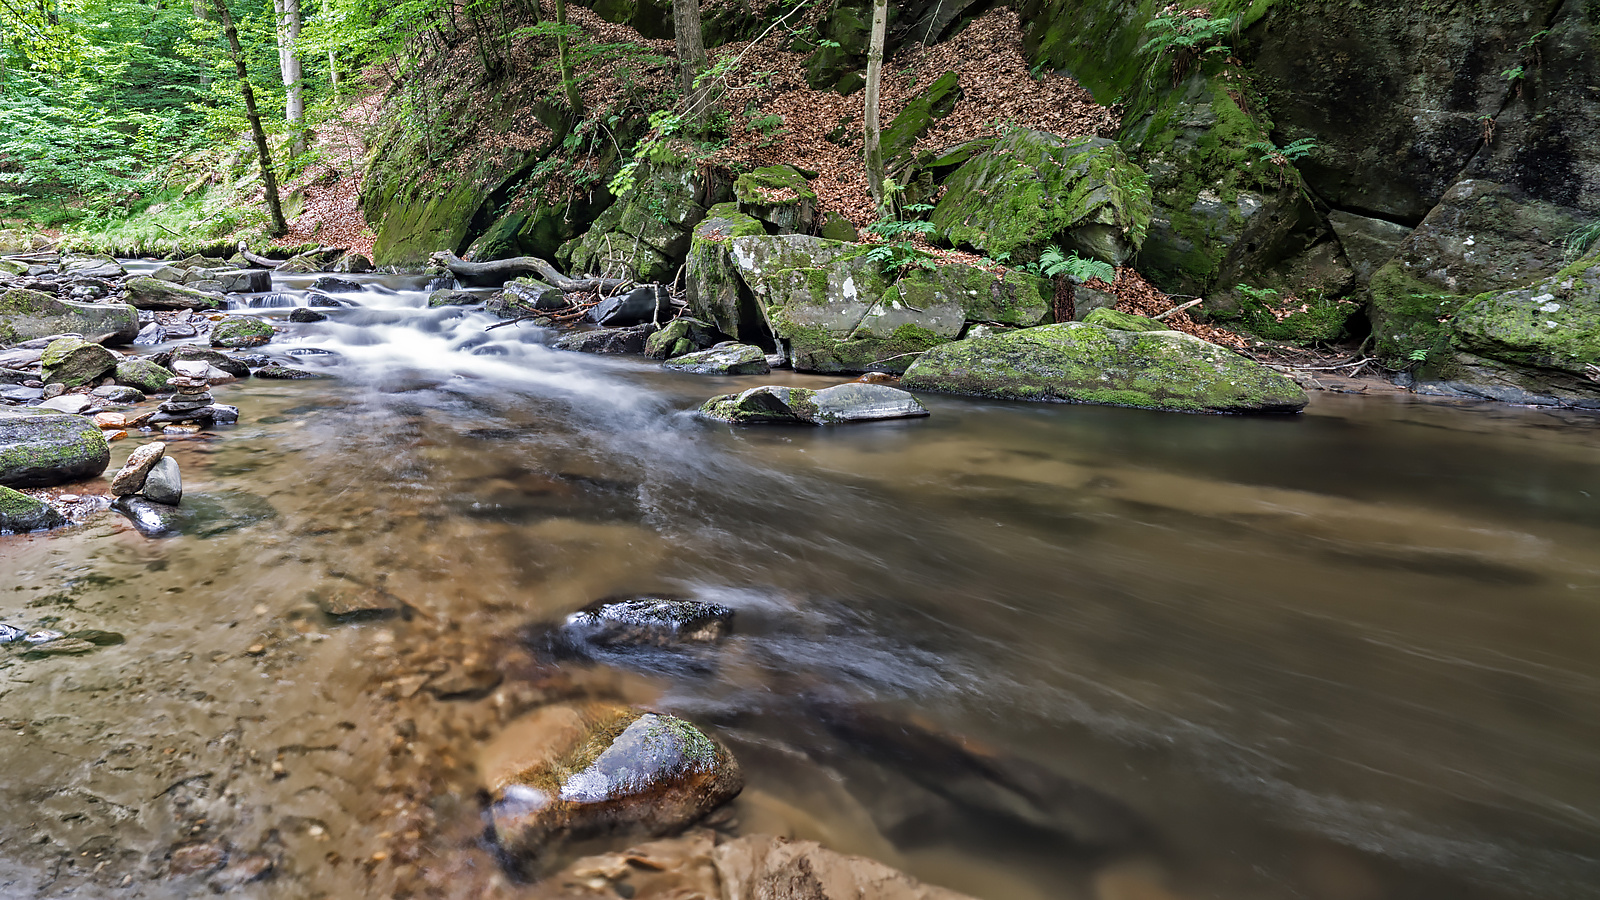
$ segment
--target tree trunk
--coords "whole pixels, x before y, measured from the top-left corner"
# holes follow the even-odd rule
[[[299,0],[274,0],[274,6],[277,17],[277,34],[281,77],[286,90],[285,117],[292,136],[291,153],[296,156],[305,152],[303,83],[301,62],[295,44],[298,40],[302,24],[302,14]]]
[[[340,81],[335,52],[331,47],[327,52],[329,72],[329,79],[334,101],[337,105],[340,101]],[[322,0],[322,13],[325,18],[330,14],[329,0]]]
[[[887,0],[875,0],[865,87],[865,163],[870,192],[881,214],[886,208],[884,163],[881,150],[879,98],[887,18]]]
[[[708,63],[703,41],[703,32],[699,0],[673,0],[673,12],[674,34],[680,67],[680,80],[689,120],[699,127],[708,119],[710,102],[710,85],[696,85]]]
[[[567,22],[566,17],[566,0],[555,0],[558,58],[560,73],[568,101],[573,121],[578,121],[583,117],[584,107],[579,86],[572,64],[568,47],[568,39],[565,31]]]
[[[223,26],[242,91],[247,117],[257,149],[274,236],[280,236],[288,232],[288,227],[283,216],[276,177],[273,168],[270,151],[257,106],[253,90],[248,78],[244,57],[233,20],[224,0],[211,0]]]

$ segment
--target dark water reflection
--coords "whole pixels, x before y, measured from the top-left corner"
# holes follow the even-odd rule
[[[931,419],[833,429],[726,429],[682,414],[713,393],[771,380],[821,386],[827,380],[789,374],[735,380],[666,375],[647,363],[552,353],[534,328],[498,329],[484,342],[480,313],[417,311],[421,294],[399,288],[374,303],[406,315],[350,310],[278,344],[338,350],[333,381],[219,387],[218,398],[245,411],[244,424],[212,445],[198,484],[268,493],[280,517],[246,529],[335,548],[340,563],[380,569],[442,613],[477,602],[502,607],[505,626],[557,617],[602,595],[668,590],[737,608],[739,631],[712,666],[644,666],[663,693],[658,705],[721,728],[747,768],[750,800],[770,816],[987,900],[1094,896],[1094,871],[1125,853],[1159,868],[1178,897],[1596,897],[1600,886],[1600,430],[1594,420],[1526,410],[1324,395],[1300,418],[1244,419],[927,398]],[[1008,760],[1028,783],[1078,784],[1139,820],[1139,838],[1107,855],[1073,840],[1116,817],[1077,794],[1030,805],[971,772],[940,768],[938,735],[970,741],[982,758]],[[221,534],[200,551],[189,536],[163,545],[215,566],[221,579],[249,561],[250,536]],[[926,756],[863,733],[910,721]],[[58,541],[68,553],[88,553],[85,537]]]

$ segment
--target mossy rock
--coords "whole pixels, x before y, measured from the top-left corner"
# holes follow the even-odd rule
[[[168,382],[175,376],[173,372],[147,359],[139,358],[129,358],[117,363],[115,371],[116,380],[120,384],[135,388],[146,394],[160,393],[169,390]]]
[[[140,309],[155,310],[207,310],[223,308],[226,304],[224,298],[218,295],[171,283],[147,276],[133,276],[124,283],[129,304]]]
[[[1436,361],[1447,353],[1449,342],[1447,323],[1466,298],[1447,292],[1410,274],[1402,261],[1392,260],[1377,271],[1370,282],[1368,313],[1371,322],[1375,350],[1379,357],[1394,364],[1405,366],[1432,356]]]
[[[1151,219],[1150,191],[1145,173],[1129,161],[1115,142],[1098,138],[1063,139],[1045,132],[1014,128],[986,150],[975,155],[945,181],[945,192],[930,217],[946,240],[997,257],[1012,257],[1019,261],[1036,260],[1043,249],[1054,244],[1121,266],[1142,244]]]
[[[709,348],[728,340],[728,336],[702,321],[688,316],[680,316],[667,324],[647,339],[644,352],[647,357],[664,360],[676,358],[685,354]]]
[[[33,414],[0,410],[0,485],[15,487],[45,486],[66,483],[96,476],[104,472],[110,460],[110,448],[100,429],[87,419],[77,415]]]
[[[110,343],[128,343],[137,336],[139,329],[137,313],[130,305],[115,303],[83,303],[61,299],[43,292],[21,289],[12,289],[0,293],[0,346],[66,333],[80,334],[93,339]]]
[[[870,0],[833,0],[831,8],[818,27],[822,41],[807,58],[805,64],[807,83],[816,90],[836,89],[843,93],[851,93],[861,82],[859,71],[865,68],[870,38],[872,12]],[[890,20],[896,19],[896,10],[890,6]]]
[[[1131,332],[1074,322],[1006,332],[939,346],[920,356],[901,380],[904,388],[1017,400],[1081,403],[1194,413],[1297,412],[1307,404],[1305,392],[1291,379],[1224,348],[1181,333],[1169,331]]]
[[[961,97],[958,75],[947,71],[927,87],[915,94],[882,132],[880,139],[883,155],[886,160],[894,160],[908,153],[919,139],[930,130],[937,120],[949,115]]]
[[[760,168],[739,176],[734,183],[734,196],[741,212],[770,224],[774,233],[785,234],[815,232],[819,213],[818,197],[805,175],[789,165],[775,165]]]
[[[763,309],[744,282],[731,256],[734,238],[766,235],[763,224],[753,217],[740,212],[736,203],[728,202],[711,207],[703,221],[696,226],[686,265],[686,298],[690,314],[726,335],[770,349],[774,346],[772,334]]]
[[[4,486],[0,486],[0,534],[21,534],[58,527],[67,523],[65,517],[49,504]]]
[[[1150,332],[1171,330],[1169,326],[1159,321],[1146,317],[1109,308],[1100,308],[1092,311],[1081,320],[1084,324],[1099,326],[1116,330],[1135,332]]]
[[[1236,312],[1219,318],[1253,335],[1271,341],[1307,346],[1330,343],[1346,337],[1348,320],[1361,312],[1361,307],[1356,303],[1315,293],[1307,297],[1283,301],[1278,305],[1291,307],[1285,315],[1282,309],[1275,312],[1262,298],[1241,291],[1235,298]]]
[[[260,346],[269,342],[275,334],[273,327],[262,319],[245,316],[237,316],[222,320],[213,327],[210,337],[210,343],[212,347],[246,348]]]
[[[100,345],[77,338],[62,338],[51,342],[45,350],[41,360],[43,380],[47,383],[60,383],[70,388],[87,384],[97,380],[115,368],[117,364],[116,356]]]

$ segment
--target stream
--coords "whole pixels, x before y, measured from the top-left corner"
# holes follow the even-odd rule
[[[728,428],[691,415],[707,397],[769,382],[821,388],[847,379],[784,372],[740,378],[670,374],[649,360],[551,351],[552,332],[467,308],[427,309],[423,278],[372,275],[324,323],[288,324],[313,276],[285,276],[251,310],[286,329],[260,352],[331,377],[302,382],[241,381],[212,389],[241,422],[167,444],[186,481],[184,534],[148,540],[110,511],[66,532],[0,539],[0,620],[23,627],[106,629],[126,639],[84,657],[0,660],[0,743],[11,772],[0,784],[0,895],[189,897],[193,885],[168,873],[172,847],[197,839],[276,860],[276,876],[232,887],[246,897],[387,896],[396,885],[440,883],[452,857],[487,861],[469,760],[492,728],[495,691],[435,698],[412,677],[518,659],[500,688],[617,697],[689,718],[728,743],[746,773],[732,828],[807,836],[983,900],[1600,898],[1600,419],[1582,413],[1318,392],[1303,416],[1247,419],[920,395],[931,417],[833,428]],[[548,663],[523,638],[598,598],[668,593],[734,608],[734,637],[705,655]],[[335,623],[318,610],[329,593],[375,584],[407,606],[402,616]],[[391,799],[430,821],[406,859],[379,850],[409,828],[388,821]],[[425,804],[402,783],[402,770],[445,787]],[[113,443],[113,471],[147,435]]]

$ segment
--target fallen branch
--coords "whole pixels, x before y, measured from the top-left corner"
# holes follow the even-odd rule
[[[1162,320],[1167,317],[1183,311],[1195,306],[1204,301],[1200,297],[1171,308],[1151,318],[1157,320]]]
[[[1369,357],[1354,361],[1328,366],[1302,366],[1268,363],[1267,366],[1281,371],[1334,371],[1346,368],[1357,368],[1375,360]]]
[[[500,284],[522,275],[537,275],[548,284],[564,292],[616,290],[633,283],[626,279],[603,278],[595,277],[577,279],[561,274],[550,262],[534,257],[521,257],[483,262],[469,262],[462,260],[451,251],[440,251],[431,257],[432,261],[442,265],[458,278],[472,284]]]

